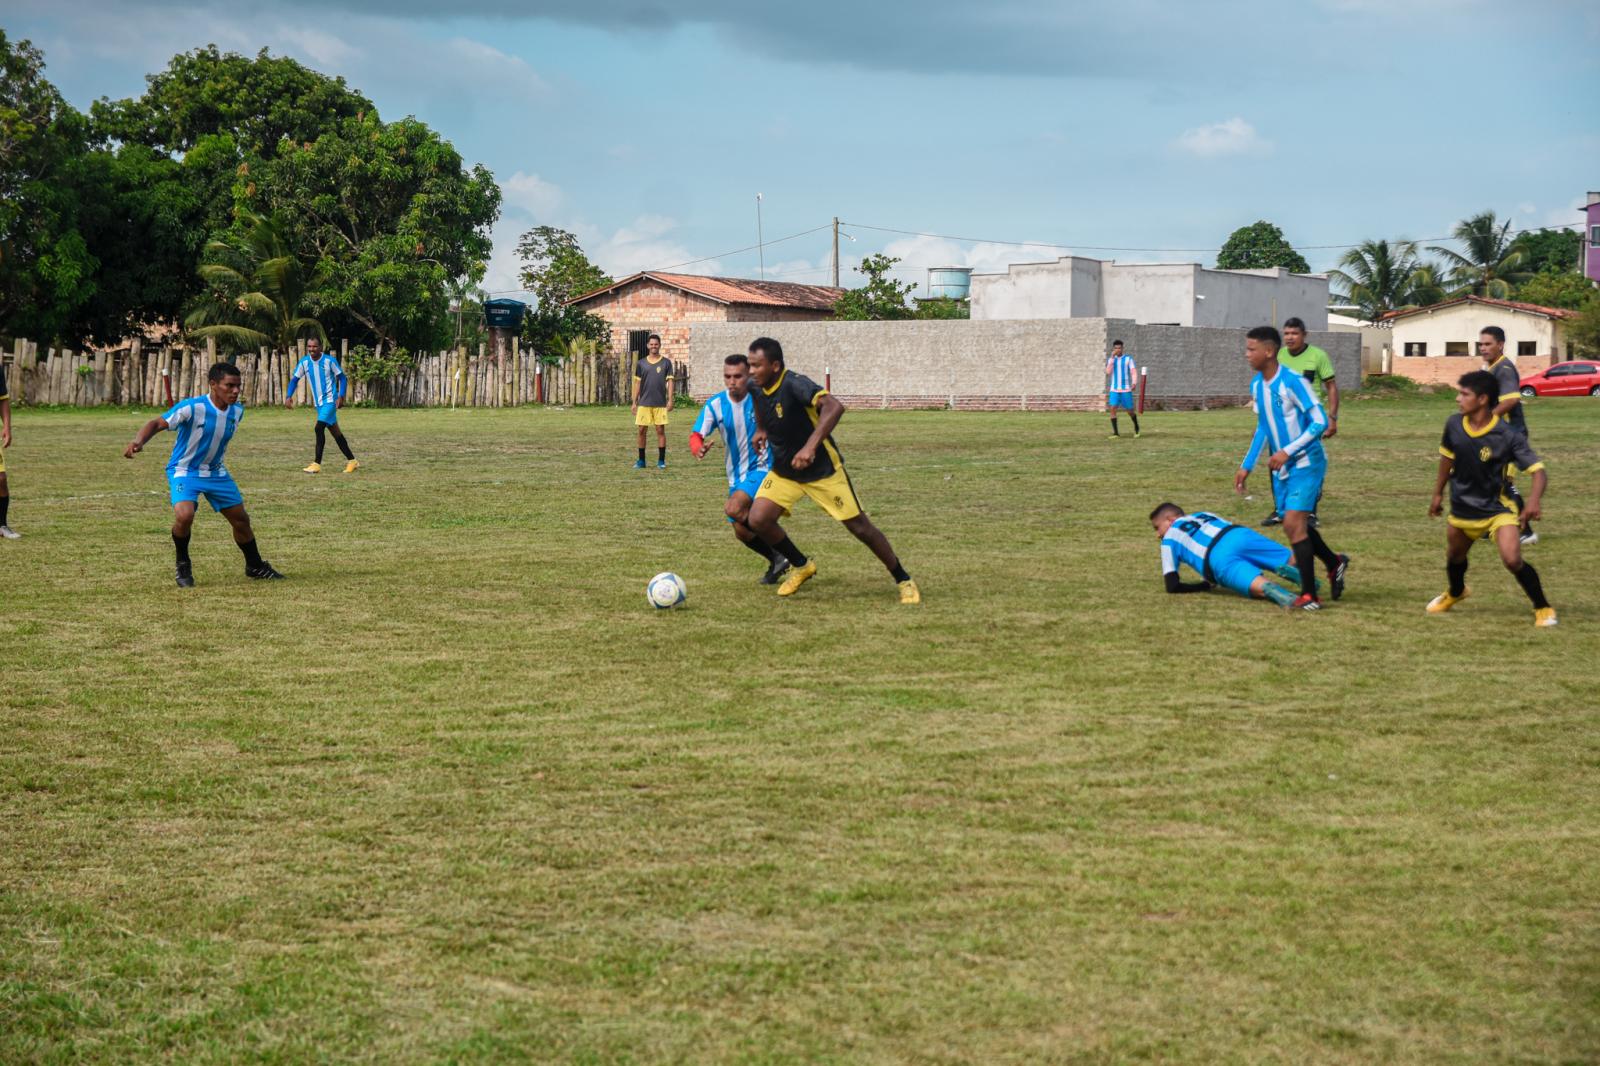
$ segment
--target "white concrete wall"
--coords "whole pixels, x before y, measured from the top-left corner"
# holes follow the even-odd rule
[[[1404,355],[1407,343],[1427,343],[1427,356],[1445,356],[1447,342],[1465,342],[1464,354],[1475,355],[1479,331],[1489,325],[1497,325],[1506,332],[1506,353],[1517,356],[1519,342],[1534,342],[1536,356],[1552,356],[1564,360],[1567,356],[1564,336],[1558,337],[1559,325],[1555,320],[1515,310],[1474,304],[1458,304],[1433,312],[1426,311],[1394,320],[1391,343],[1396,355]]]
[[[971,280],[970,314],[972,320],[1012,320],[1072,317],[1071,270],[1060,270],[1055,262],[1015,264],[1004,274],[974,274]]]
[[[1201,269],[1197,272],[1196,295],[1205,295],[1205,299],[1196,301],[1194,325],[1227,328],[1248,328],[1264,324],[1280,326],[1287,317],[1298,316],[1305,321],[1308,331],[1324,331],[1328,325],[1329,286],[1326,278],[1292,274],[1281,268],[1261,271],[1227,271]]]
[[[1195,284],[1198,267],[1194,264],[1123,264],[1111,262],[1104,265],[1102,285],[1106,317],[1127,319],[1139,323],[1159,323],[1189,326],[1196,324]]]

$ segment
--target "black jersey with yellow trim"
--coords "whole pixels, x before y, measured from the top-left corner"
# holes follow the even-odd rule
[[[1467,423],[1465,414],[1456,414],[1447,419],[1440,447],[1440,454],[1454,463],[1450,481],[1451,515],[1467,519],[1485,519],[1503,513],[1515,513],[1516,507],[1509,497],[1510,480],[1508,467],[1513,463],[1529,472],[1542,469],[1544,465],[1529,444],[1527,435],[1499,416],[1492,416],[1482,428],[1475,429]]]
[[[1524,406],[1520,399],[1521,378],[1514,361],[1509,356],[1504,355],[1488,368],[1497,381],[1501,400],[1517,396],[1518,400],[1503,417],[1512,429],[1521,432],[1526,432],[1526,426]]]
[[[758,426],[766,432],[772,472],[782,477],[804,483],[822,479],[843,468],[842,456],[830,437],[825,437],[813,461],[807,468],[796,470],[791,460],[808,442],[818,424],[820,400],[828,391],[811,379],[785,368],[773,385],[752,390]]]

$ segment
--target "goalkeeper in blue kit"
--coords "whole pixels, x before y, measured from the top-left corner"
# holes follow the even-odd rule
[[[1265,599],[1285,609],[1295,607],[1299,594],[1266,577],[1269,573],[1299,587],[1302,575],[1293,562],[1293,553],[1288,547],[1209,512],[1186,513],[1178,504],[1167,502],[1158,505],[1148,516],[1160,542],[1163,577],[1167,593],[1203,592],[1219,585],[1246,597]],[[1203,577],[1200,582],[1182,582],[1178,568],[1185,564]]]

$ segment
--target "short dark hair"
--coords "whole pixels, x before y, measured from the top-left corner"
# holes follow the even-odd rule
[[[726,366],[741,365],[748,367],[748,359],[746,355],[739,353],[734,353],[726,357],[724,361]]]
[[[1152,511],[1149,516],[1149,520],[1153,522],[1163,515],[1170,512],[1179,515],[1186,513],[1181,506],[1173,502],[1168,501],[1157,505]]]
[[[1480,329],[1480,335],[1487,335],[1491,336],[1499,343],[1504,344],[1505,340],[1505,332],[1501,327],[1494,325],[1490,325]]]
[[[770,361],[774,362],[781,366],[784,365],[784,357],[781,344],[777,340],[767,337],[759,337],[749,344],[748,350],[753,353],[759,351]]]
[[[1120,339],[1117,339],[1112,342],[1113,347],[1123,346],[1124,342]]]
[[[1247,340],[1267,341],[1280,348],[1282,344],[1281,335],[1277,329],[1269,325],[1262,325],[1250,329],[1247,334]]]
[[[208,382],[215,383],[229,376],[243,377],[240,369],[234,364],[227,362],[218,362],[211,366],[208,373]]]
[[[650,333],[647,338],[647,342],[651,340],[661,341],[662,339],[660,335],[656,333]]]
[[[1459,378],[1458,385],[1486,398],[1491,406],[1498,403],[1500,396],[1499,383],[1495,375],[1485,370],[1477,370],[1466,373]]]
[[[1295,329],[1305,332],[1306,328],[1305,324],[1302,319],[1296,316],[1291,316],[1285,320],[1282,327],[1284,330]]]

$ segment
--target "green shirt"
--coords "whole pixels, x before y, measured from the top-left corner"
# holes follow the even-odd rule
[[[1335,378],[1335,371],[1330,358],[1324,350],[1315,346],[1309,345],[1297,355],[1293,354],[1286,348],[1281,348],[1278,357],[1280,365],[1302,376],[1311,387],[1319,402],[1326,403],[1326,382]]]

